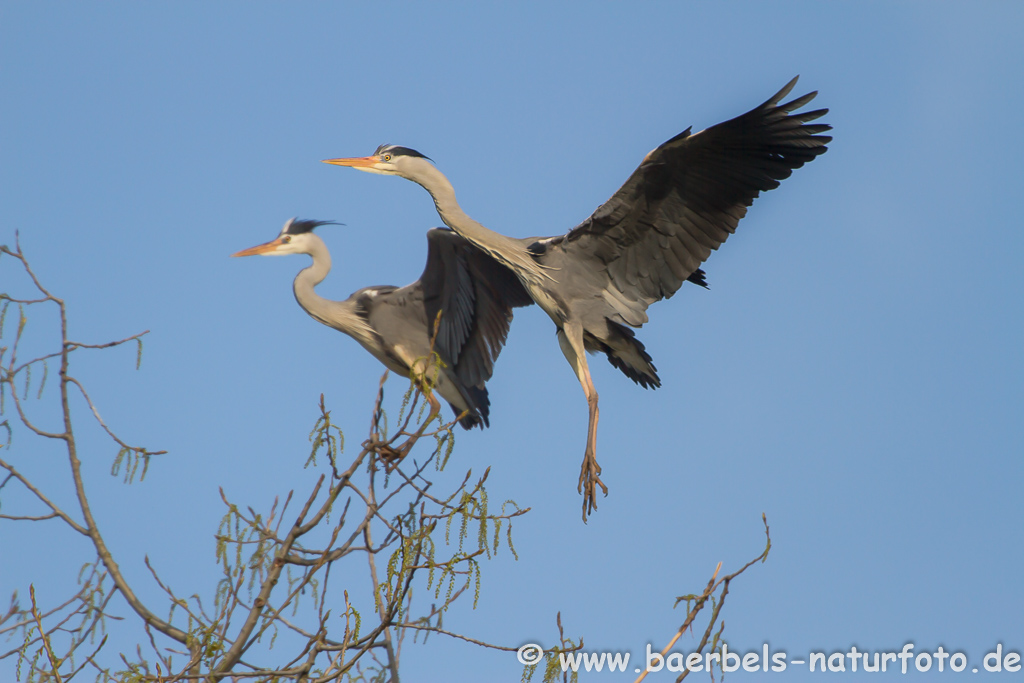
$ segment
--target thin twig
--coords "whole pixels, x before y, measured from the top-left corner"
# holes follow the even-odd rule
[[[50,641],[43,627],[36,603],[34,585],[30,584],[29,590],[30,594],[32,614],[39,629],[45,650],[52,669],[52,674],[57,683],[64,683],[59,671],[60,662],[54,654],[51,648]]]
[[[88,536],[90,531],[76,522],[54,504],[36,487],[10,464],[0,458],[0,467],[6,470],[15,478],[19,481],[41,501],[50,508],[53,512],[64,521],[73,529],[83,535]]]

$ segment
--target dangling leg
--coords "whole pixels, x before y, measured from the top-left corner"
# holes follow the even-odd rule
[[[596,460],[596,435],[599,416],[598,403],[598,396],[590,375],[585,353],[582,325],[571,323],[558,330],[558,340],[563,353],[574,370],[587,398],[589,411],[588,438],[578,486],[578,491],[584,495],[583,510],[583,518],[585,522],[590,513],[597,509],[596,494],[596,485],[600,486],[606,496],[609,490],[600,479],[601,468]]]

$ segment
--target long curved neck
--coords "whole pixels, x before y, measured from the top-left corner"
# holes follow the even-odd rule
[[[300,306],[312,317],[322,323],[355,337],[361,336],[367,324],[356,313],[354,304],[348,301],[335,301],[323,298],[315,292],[315,287],[323,281],[331,270],[331,259],[329,251],[323,241],[313,234],[308,253],[312,258],[312,264],[298,273],[293,284],[294,295]]]
[[[508,266],[527,284],[548,278],[546,274],[527,252],[521,241],[501,234],[487,228],[467,215],[457,202],[453,186],[447,178],[431,164],[425,163],[416,169],[416,173],[408,177],[426,189],[433,199],[438,212],[445,224],[479,248],[487,252],[498,261]]]

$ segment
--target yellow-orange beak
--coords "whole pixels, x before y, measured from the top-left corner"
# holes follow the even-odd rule
[[[323,163],[356,168],[368,168],[372,167],[381,161],[379,154],[374,156],[351,158],[340,158],[323,160]]]
[[[278,248],[283,243],[280,237],[272,241],[258,245],[238,252],[231,255],[233,257],[238,257],[265,254],[272,252]]]

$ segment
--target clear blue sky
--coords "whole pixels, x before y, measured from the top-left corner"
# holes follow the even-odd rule
[[[157,599],[142,562],[144,553],[182,593],[210,591],[217,577],[212,538],[222,512],[217,486],[240,502],[262,506],[289,488],[308,490],[313,474],[301,468],[321,391],[356,443],[364,432],[381,367],[351,340],[310,320],[294,303],[289,285],[305,258],[232,260],[230,253],[272,238],[291,215],[347,223],[322,230],[336,264],[321,293],[340,300],[362,285],[410,283],[423,269],[426,230],[440,222],[427,195],[412,183],[326,166],[320,159],[369,154],[381,142],[404,144],[430,155],[455,184],[464,209],[490,228],[516,236],[557,234],[575,225],[618,188],[646,152],[688,126],[702,128],[747,111],[799,73],[798,93],[818,89],[836,138],[829,152],[756,202],[736,234],[706,265],[711,289],[688,288],[654,307],[640,337],[656,360],[664,388],[645,392],[597,357],[592,360],[602,408],[598,453],[611,494],[585,527],[575,486],[587,428],[585,402],[544,314],[535,308],[519,313],[492,383],[492,429],[460,434],[452,476],[491,466],[491,499],[513,498],[534,510],[515,524],[519,562],[504,553],[486,565],[479,609],[454,611],[445,626],[499,643],[552,642],[555,615],[589,646],[642,653],[647,643],[664,646],[682,619],[673,598],[700,589],[719,560],[732,569],[761,551],[763,511],[772,525],[773,555],[732,586],[725,633],[735,649],[836,650],[945,647],[965,651],[975,666],[995,644],[1024,649],[1021,521],[1024,517],[1024,244],[1020,215],[1024,6],[1014,3],[467,3],[443,6],[384,3],[106,3],[99,5],[0,3],[0,240],[11,243],[15,229],[41,278],[70,304],[72,337],[94,343],[149,329],[141,372],[128,349],[77,361],[105,419],[128,440],[167,450],[144,482],[127,488],[107,474],[114,451],[94,434],[88,472],[102,523],[129,576]],[[0,526],[0,592],[66,586],[90,554],[79,538],[6,524]],[[403,662],[405,681],[519,680],[516,658],[433,637],[428,646],[407,644]],[[39,478],[61,470],[59,455],[25,448],[7,453]],[[0,290],[13,287],[7,259],[0,261]]]

